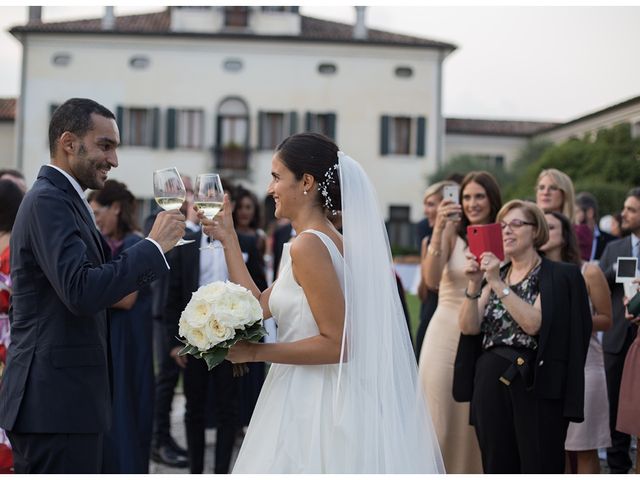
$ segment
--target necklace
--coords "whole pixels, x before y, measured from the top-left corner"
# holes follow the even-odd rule
[[[521,278],[520,282],[515,283],[520,283],[529,276],[534,269],[541,263],[541,259],[542,258],[538,257],[531,267],[530,267],[525,275]],[[512,267],[513,263],[509,264],[509,268],[505,277],[506,280],[508,285],[515,285],[511,283],[511,279]]]

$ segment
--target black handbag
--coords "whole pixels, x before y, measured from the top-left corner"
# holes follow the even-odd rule
[[[452,392],[454,400],[461,402],[467,402],[471,401],[473,391],[476,362],[482,352],[482,334],[472,335],[461,334],[458,345],[454,366],[453,385]]]

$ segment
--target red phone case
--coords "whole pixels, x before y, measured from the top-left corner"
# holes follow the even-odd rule
[[[467,238],[470,252],[474,254],[478,260],[483,252],[491,252],[502,261],[504,260],[504,254],[502,236],[502,230],[500,224],[495,223],[483,225],[473,225],[467,226]]]

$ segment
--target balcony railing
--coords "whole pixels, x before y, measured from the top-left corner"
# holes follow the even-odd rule
[[[213,147],[214,165],[217,170],[230,170],[238,173],[247,172],[249,164],[250,151],[248,148],[235,146],[228,147],[220,146]]]

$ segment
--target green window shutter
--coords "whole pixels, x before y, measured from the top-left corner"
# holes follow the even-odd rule
[[[380,155],[389,155],[389,129],[390,117],[385,115],[381,116],[381,126],[380,149]]]
[[[298,116],[297,112],[293,111],[289,113],[289,134],[292,135],[298,132]]]
[[[160,130],[159,126],[160,120],[160,109],[158,108],[151,109],[152,115],[152,148],[158,149],[160,145]]]
[[[426,134],[427,122],[425,117],[417,117],[417,139],[416,152],[417,156],[425,156],[426,152]]]
[[[263,111],[259,111],[258,114],[258,150],[265,150],[264,139],[265,135],[264,132],[266,117],[266,113]]]
[[[166,143],[166,148],[170,150],[175,149],[177,144],[176,131],[176,108],[169,108],[167,111],[167,120]]]
[[[305,131],[307,132],[311,132],[312,126],[312,113],[308,112],[306,112],[305,117]]]
[[[334,140],[335,142],[336,138],[336,119],[337,117],[335,113],[330,113],[328,114],[327,115],[327,136]]]
[[[121,142],[126,145],[126,141],[125,136],[123,132],[123,124],[124,108],[121,106],[117,106],[116,111],[116,120],[118,128],[120,132],[121,138]]]

